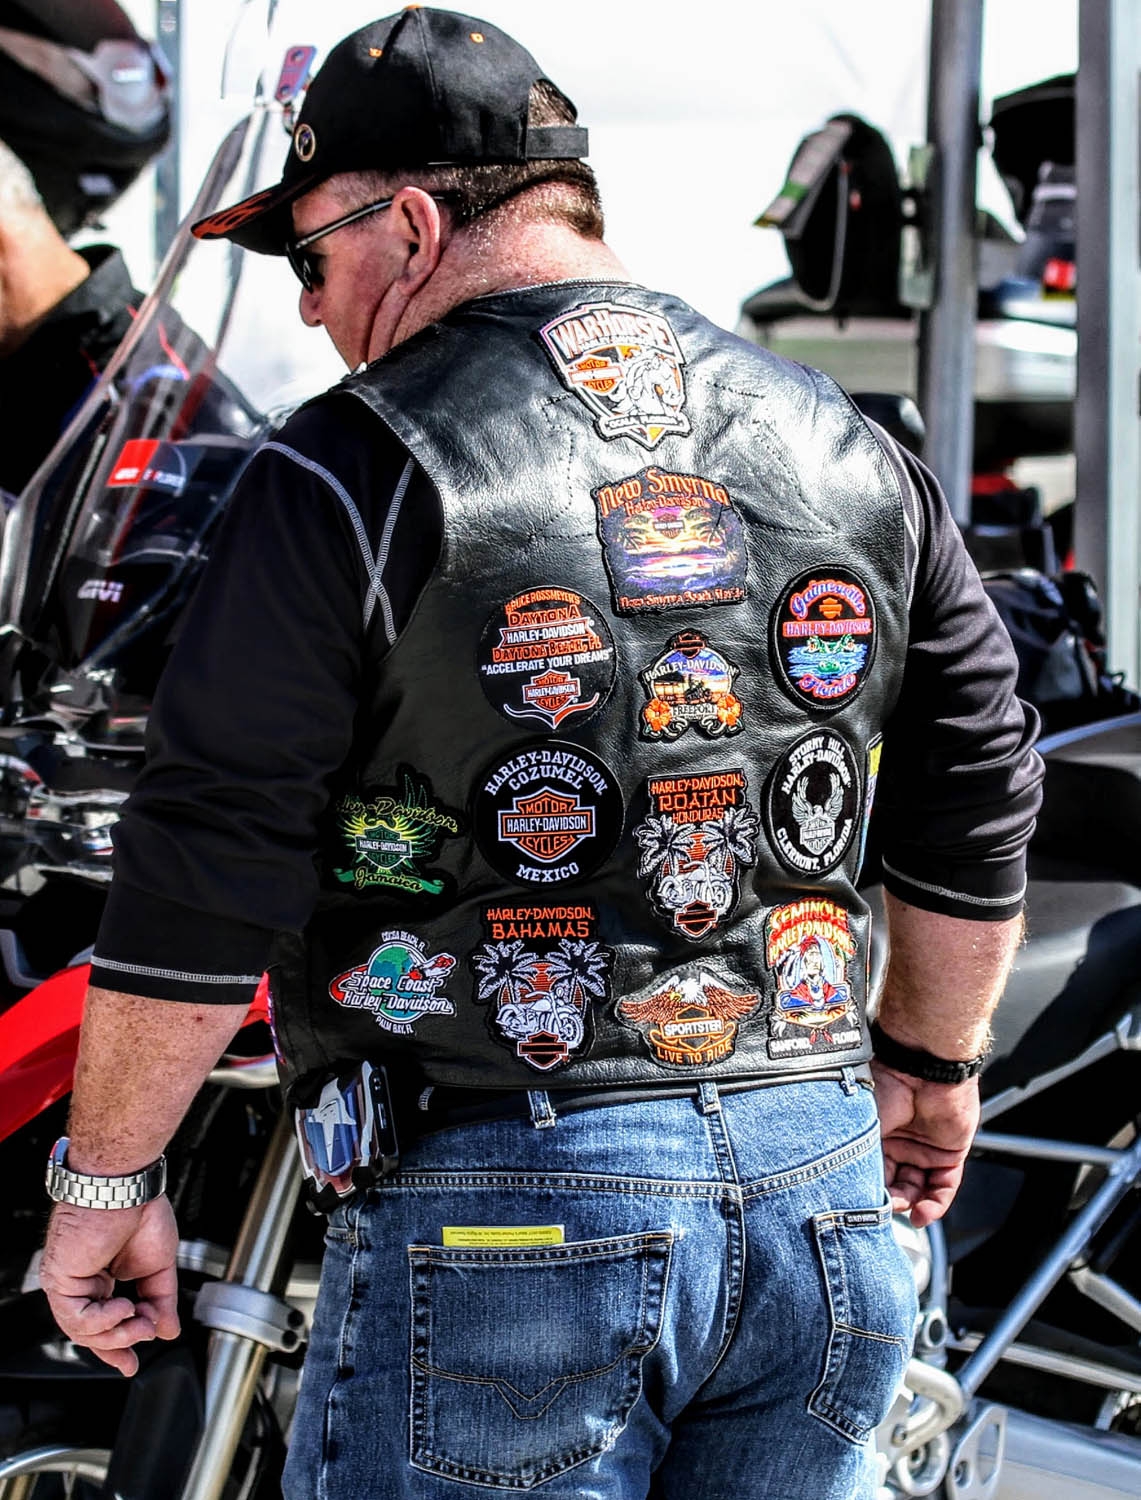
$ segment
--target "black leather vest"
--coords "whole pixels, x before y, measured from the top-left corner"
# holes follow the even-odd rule
[[[853,888],[878,764],[878,733],[898,694],[908,632],[901,496],[879,443],[832,381],[725,334],[679,301],[627,284],[561,282],[471,301],[341,386],[365,402],[417,460],[439,491],[445,519],[442,558],[398,644],[370,675],[353,757],[334,792],[321,857],[323,896],[303,940],[286,941],[273,975],[278,1032],[293,1080],[360,1056],[383,1060],[400,1079],[489,1088],[613,1086],[812,1072],[866,1059],[867,912]]]

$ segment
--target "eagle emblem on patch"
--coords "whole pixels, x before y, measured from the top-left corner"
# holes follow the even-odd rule
[[[562,381],[593,413],[598,434],[607,441],[627,436],[649,451],[669,434],[688,435],[691,425],[684,411],[686,396],[683,353],[669,321],[659,314],[624,304],[599,302],[580,305],[543,326],[538,333]]]
[[[724,1060],[734,1052],[741,1022],[753,1014],[761,998],[760,991],[737,990],[726,977],[702,967],[693,972],[676,971],[646,996],[622,999],[617,1006],[618,1015],[628,1024],[641,1031],[656,1061],[676,1067],[704,1066]]]

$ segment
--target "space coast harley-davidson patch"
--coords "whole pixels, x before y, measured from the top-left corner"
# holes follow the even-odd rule
[[[829,711],[850,703],[860,691],[873,662],[876,643],[876,623],[873,599],[863,582],[847,568],[831,566],[805,572],[789,584],[772,615],[772,644],[780,679],[796,701]]]
[[[710,478],[693,474],[668,472],[652,466],[592,490],[606,569],[610,578],[614,608],[618,614],[739,603],[746,597],[747,556],[742,523],[726,488]]]
[[[698,631],[683,631],[671,637],[661,654],[639,673],[648,700],[640,714],[639,730],[642,739],[673,741],[691,728],[708,739],[738,733],[744,725],[741,699],[732,690],[740,671]]]
[[[461,833],[461,815],[435,801],[430,782],[410,767],[401,765],[397,772],[400,786],[379,788],[372,795],[344,797],[338,807],[339,859],[332,872],[338,881],[359,889],[381,887],[414,895],[436,896],[444,892],[451,877],[428,867],[428,862],[437,856],[442,842]]]
[[[821,898],[808,898],[770,911],[765,921],[765,962],[776,978],[776,995],[769,1017],[768,1054],[773,1058],[838,1051],[857,1046],[861,1040],[860,1021],[847,970],[857,951],[849,926],[848,913],[834,902]]]
[[[370,1011],[377,1025],[393,1034],[411,1035],[417,1022],[427,1015],[450,1016],[456,1012],[453,1002],[440,992],[455,968],[456,958],[446,953],[431,955],[417,937],[403,930],[392,930],[381,933],[379,945],[365,963],[353,967],[334,978],[329,986],[329,996],[342,1007]]]
[[[570,589],[548,585],[529,588],[507,600],[487,621],[478,649],[478,669],[483,690],[494,708],[508,718],[554,730],[570,719],[580,724],[593,715],[609,695],[615,675],[615,644],[600,610],[582,594]]]
[[[485,943],[468,958],[476,982],[475,999],[491,1007],[489,1018],[492,1034],[528,1066],[543,1072],[552,1071],[587,1049],[593,1034],[593,1007],[609,998],[614,952],[599,941],[596,909],[590,904],[512,904],[486,907],[482,914]]]
[[[605,301],[581,305],[541,327],[538,333],[561,380],[592,412],[598,434],[606,440],[627,437],[650,450],[667,434],[688,434],[691,425],[684,412],[686,397],[683,356],[677,339],[666,317],[634,307]]]
[[[678,971],[655,985],[647,995],[622,999],[616,1008],[619,1018],[640,1032],[658,1063],[681,1068],[709,1065],[724,1060],[734,1052],[741,1022],[754,1013],[761,999],[760,992],[743,988],[714,970],[702,967]]]

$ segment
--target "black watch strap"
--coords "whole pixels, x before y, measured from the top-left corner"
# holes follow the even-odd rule
[[[982,1070],[989,1054],[989,1050],[972,1059],[964,1061],[952,1061],[941,1058],[924,1050],[907,1047],[887,1034],[876,1021],[872,1021],[869,1027],[875,1058],[886,1066],[896,1071],[927,1082],[950,1084],[962,1083],[976,1077]]]

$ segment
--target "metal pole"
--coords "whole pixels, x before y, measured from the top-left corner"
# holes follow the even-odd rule
[[[180,219],[181,79],[181,0],[156,0],[156,33],[158,42],[172,70],[173,121],[170,142],[157,164],[155,174],[155,208],[154,239],[155,265],[161,263],[175,235]]]
[[[970,479],[972,470],[975,331],[977,313],[976,164],[979,141],[979,97],[981,66],[983,0],[932,0],[929,63],[928,140],[937,148],[929,206],[936,295],[931,309],[921,313],[919,327],[918,399],[927,429],[924,458],[942,484],[955,519],[963,526],[969,521]]]
[[[1075,539],[1077,564],[1092,574],[1104,599],[1109,665],[1135,685],[1141,680],[1141,645],[1138,614],[1138,582],[1141,569],[1139,394],[1141,319],[1141,268],[1138,136],[1141,27],[1135,0],[1081,0],[1075,126],[1076,132],[1078,339],[1075,421],[1076,487]]]

